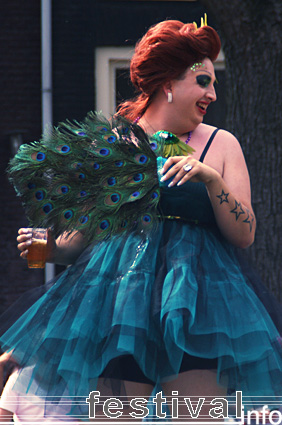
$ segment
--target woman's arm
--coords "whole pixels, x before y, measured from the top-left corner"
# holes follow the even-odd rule
[[[189,180],[193,182],[201,182],[205,183],[215,215],[218,227],[226,239],[234,245],[241,248],[245,248],[249,246],[253,243],[255,234],[256,222],[253,210],[251,204],[251,195],[249,175],[243,154],[240,145],[236,138],[227,132],[222,131],[218,133],[219,141],[224,151],[223,160],[222,175],[213,168],[198,161],[191,156],[185,157],[171,157],[165,164],[163,169],[165,173],[168,168],[175,164],[165,175],[165,180],[170,178],[175,174],[174,178],[171,185],[180,185]],[[183,165],[189,163],[193,168],[188,173],[183,170]]]
[[[243,172],[237,179],[236,186],[241,180],[242,186],[241,188],[232,188],[228,185],[223,177],[219,176],[206,184],[207,189],[213,208],[218,226],[224,236],[234,245],[241,248],[246,248],[254,242],[256,223],[255,216],[251,205],[250,198],[247,194],[248,190],[245,183],[250,180],[245,176],[245,181],[242,181]]]
[[[56,240],[56,247],[53,254],[53,257],[50,256],[50,262],[54,262],[54,263],[62,265],[66,265],[73,264],[82,252],[87,246],[85,239],[81,233],[76,231],[69,236],[65,234],[60,235]]]
[[[55,240],[51,231],[48,229],[47,256],[46,261],[52,263],[63,265],[73,264],[75,261],[85,248],[87,244],[82,234],[76,231],[67,237],[67,234],[62,234]],[[18,230],[19,235],[17,238],[18,244],[18,248],[21,252],[20,256],[25,259],[27,258],[28,248],[32,243],[31,239],[32,235],[31,232],[32,228],[22,228]]]

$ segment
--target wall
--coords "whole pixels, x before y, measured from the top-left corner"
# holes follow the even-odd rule
[[[0,312],[4,311],[22,292],[41,283],[43,276],[42,272],[32,272],[28,270],[24,261],[20,259],[16,244],[17,228],[27,225],[20,201],[16,198],[14,190],[8,182],[5,172],[11,153],[8,133],[17,130],[21,130],[25,141],[39,139],[41,132],[40,68],[40,2],[34,0],[26,2],[18,0],[10,0],[0,4],[0,53],[1,63],[0,94],[1,98],[0,105],[0,164],[1,180],[0,191],[1,207],[0,211],[1,225],[0,265],[1,269],[0,280]]]

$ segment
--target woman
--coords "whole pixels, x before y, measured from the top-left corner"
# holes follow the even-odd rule
[[[171,155],[162,168],[160,211],[163,219],[153,236],[141,236],[133,232],[125,236],[117,236],[86,248],[85,239],[81,233],[75,233],[72,239],[50,237],[50,261],[62,264],[73,264],[58,280],[52,289],[32,307],[2,339],[5,348],[13,348],[15,357],[20,364],[34,364],[38,371],[39,393],[41,385],[51,395],[59,396],[65,392],[76,397],[97,389],[105,397],[128,394],[129,398],[148,397],[156,384],[161,385],[165,395],[192,396],[224,396],[227,390],[242,390],[244,395],[274,396],[281,393],[282,362],[279,335],[268,314],[243,275],[233,247],[245,248],[253,243],[256,225],[251,203],[250,183],[247,168],[239,143],[232,134],[202,123],[209,103],[216,101],[214,62],[220,50],[220,43],[217,33],[207,25],[184,24],[178,21],[164,21],[152,27],[137,45],[131,64],[131,80],[140,92],[138,97],[121,105],[118,113],[141,127],[150,137],[159,131],[168,140],[172,133],[195,150],[192,155]],[[26,258],[31,235],[29,229],[20,229],[18,239],[22,257]],[[183,403],[178,406],[178,416],[188,418],[187,406]],[[203,406],[199,415],[209,415],[210,406]],[[124,420],[124,415],[134,411],[131,406],[120,418]]]

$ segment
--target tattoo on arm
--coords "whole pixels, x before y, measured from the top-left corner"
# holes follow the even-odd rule
[[[247,216],[243,221],[243,223],[249,224],[250,232],[252,232],[254,219],[255,219],[253,213],[251,213],[249,209],[245,208],[245,211],[242,207],[241,203],[235,200],[235,207],[229,212],[235,214],[236,222],[240,216],[241,215],[247,214]],[[220,205],[224,203],[224,202],[229,203],[228,197],[230,193],[225,193],[223,189],[222,190],[221,194],[216,196],[220,201]]]
[[[217,196],[220,200],[220,205],[224,202],[229,203],[228,199],[229,193],[225,193],[223,189],[222,192],[219,196],[218,194]]]
[[[247,209],[246,210],[247,214],[247,218],[242,222],[249,224],[250,230],[250,234],[252,231],[254,219],[254,215]]]
[[[236,216],[236,222],[241,214],[245,214],[245,212],[242,207],[240,202],[238,203],[235,199],[235,205],[234,210],[233,208],[230,212],[235,214]]]

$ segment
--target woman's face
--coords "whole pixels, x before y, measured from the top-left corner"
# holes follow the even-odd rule
[[[192,129],[202,122],[208,106],[212,102],[216,101],[216,95],[214,85],[216,79],[215,76],[214,67],[210,59],[206,58],[200,63],[188,68],[183,78],[176,80],[170,81],[173,100],[170,106],[173,106],[173,114],[176,119],[183,124],[190,125]]]

